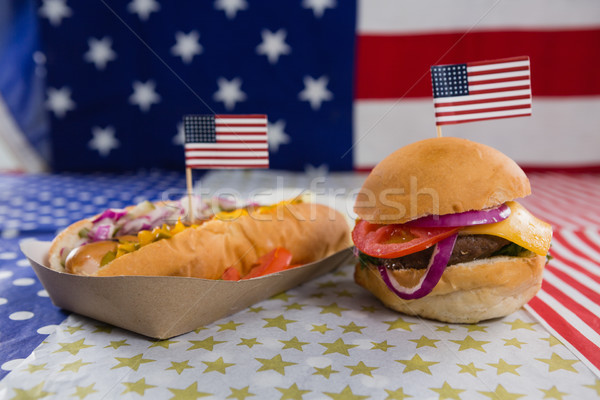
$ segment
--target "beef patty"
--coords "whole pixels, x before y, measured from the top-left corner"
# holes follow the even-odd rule
[[[510,243],[508,240],[499,237],[488,235],[460,235],[457,239],[451,256],[448,265],[463,263],[479,259],[488,258],[494,253]],[[409,269],[407,268],[422,269],[427,268],[429,262],[433,253],[434,246],[425,250],[398,258],[388,259],[379,259],[382,264],[388,268],[393,269]]]

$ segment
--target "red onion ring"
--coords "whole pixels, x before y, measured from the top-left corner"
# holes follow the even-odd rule
[[[429,215],[406,223],[406,226],[431,228],[438,227],[454,227],[487,224],[499,222],[507,218],[510,214],[511,210],[505,203],[497,207],[484,210],[473,210],[455,214],[437,215]]]
[[[410,288],[402,287],[396,280],[385,266],[381,265],[377,267],[382,278],[387,287],[399,297],[407,300],[420,298],[425,296],[430,293],[439,281],[446,267],[452,253],[458,234],[455,234],[442,240],[435,245],[433,253],[425,272],[418,284]]]

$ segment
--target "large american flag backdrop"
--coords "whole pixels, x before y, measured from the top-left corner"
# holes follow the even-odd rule
[[[475,0],[402,0],[301,0],[288,2],[237,0],[215,0],[183,3],[158,0],[101,0],[82,3],[69,0],[36,0],[42,50],[36,59],[46,73],[46,106],[51,117],[52,165],[57,170],[117,170],[151,167],[182,169],[184,165],[182,116],[186,114],[268,114],[270,168],[301,170],[314,167],[332,170],[369,169],[394,149],[416,140],[436,135],[429,68],[436,65],[529,56],[531,63],[533,116],[446,126],[443,134],[477,140],[500,149],[523,165],[533,167],[599,168],[600,164],[600,76],[596,71],[600,58],[600,3],[594,0],[519,1]]]

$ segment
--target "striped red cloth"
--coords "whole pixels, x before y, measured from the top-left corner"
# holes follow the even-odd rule
[[[525,307],[547,328],[566,345],[600,377],[600,201],[600,175],[588,174],[568,175],[564,174],[544,173],[542,174],[530,174],[533,195],[520,200],[530,211],[553,225],[554,231],[552,246],[550,252],[553,258],[546,267],[542,288],[535,298]]]
[[[425,1],[361,0],[357,17],[356,54],[353,121],[354,137],[353,157],[355,170],[369,170],[395,149],[436,134],[430,75],[430,66],[435,65],[528,56],[531,64],[532,115],[528,117],[444,125],[442,135],[462,137],[489,145],[500,150],[519,163],[531,167],[561,167],[600,168],[600,136],[597,131],[600,121],[600,74],[596,72],[600,54],[600,2],[560,0],[550,2],[542,0],[525,1],[431,0]]]

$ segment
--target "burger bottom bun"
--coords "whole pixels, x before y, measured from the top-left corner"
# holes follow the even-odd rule
[[[447,268],[432,292],[423,298],[411,300],[402,300],[387,287],[375,266],[364,267],[357,263],[354,276],[356,282],[371,292],[389,308],[407,314],[452,323],[475,323],[482,320],[506,316],[517,310],[535,296],[541,286],[543,269],[547,258],[532,253],[525,257],[512,257],[502,256],[453,265]],[[393,271],[393,275],[402,286],[414,286],[426,270],[407,269]]]

